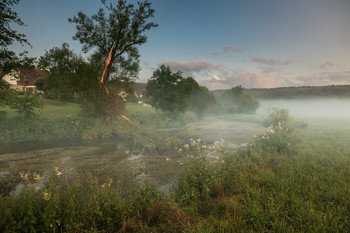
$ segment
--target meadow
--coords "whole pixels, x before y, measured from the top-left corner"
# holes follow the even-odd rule
[[[218,117],[224,129],[214,125],[214,118],[190,123],[185,118],[174,124],[153,109],[132,105],[128,106],[128,116],[133,124],[118,119],[113,125],[102,120],[82,119],[76,105],[70,105],[51,103],[49,108],[44,108],[41,123],[49,115],[59,125],[72,128],[74,122],[76,137],[109,138],[120,131],[133,146],[103,141],[99,144],[36,150],[25,153],[8,153],[0,155],[0,176],[2,183],[0,198],[0,232],[7,232],[169,232],[350,232],[350,120],[307,117],[291,119],[276,112],[268,117],[269,126],[264,126],[265,116],[223,115]],[[16,182],[23,185],[14,193]],[[50,135],[66,135],[63,130]],[[118,144],[123,152],[114,152]],[[11,176],[11,184],[4,182]],[[115,128],[115,132],[108,131],[109,127]],[[244,133],[244,129],[251,129],[250,133]],[[137,145],[147,145],[144,149]],[[127,128],[120,128],[121,123]],[[157,126],[164,126],[161,131]]]

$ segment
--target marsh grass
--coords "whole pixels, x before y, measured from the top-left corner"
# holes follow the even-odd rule
[[[53,170],[46,185],[38,190],[33,186],[26,187],[17,195],[0,195],[0,231],[5,232],[26,231],[57,232],[190,232],[350,232],[350,146],[348,142],[350,137],[349,122],[344,120],[343,125],[337,125],[329,121],[315,120],[307,122],[309,126],[302,131],[303,124],[289,124],[278,129],[271,127],[244,146],[236,149],[211,147],[215,152],[213,158],[208,157],[206,145],[200,140],[174,138],[163,149],[164,154],[142,159],[144,163],[151,165],[149,172],[154,173],[163,169],[168,171],[163,177],[170,177],[177,171],[178,176],[170,194],[166,195],[152,182],[137,183],[135,188],[127,195],[123,194],[123,186],[116,178],[110,179],[101,175],[107,170],[111,171],[108,175],[117,174],[123,180],[132,173],[143,172],[138,170],[128,172],[125,160],[121,159],[118,163],[111,164],[103,163],[103,155],[100,159],[81,155],[90,161],[76,168],[80,171],[87,171],[81,176],[66,177]],[[96,169],[93,176],[88,174],[94,165]],[[273,138],[276,134],[280,135],[278,140]],[[157,158],[162,159],[162,163],[157,163]]]

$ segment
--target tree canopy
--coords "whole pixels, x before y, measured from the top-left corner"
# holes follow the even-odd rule
[[[26,44],[30,45],[28,41],[27,40],[25,35],[16,31],[16,30],[12,29],[10,25],[14,23],[23,26],[24,24],[18,16],[16,12],[15,12],[10,8],[14,5],[19,3],[19,0],[4,0],[0,2],[0,46],[1,48],[5,48],[13,44],[14,41],[18,41],[22,44]]]
[[[101,0],[104,7],[99,9],[98,12],[90,17],[84,13],[80,12],[72,18],[68,19],[70,23],[75,23],[77,31],[73,38],[83,44],[82,50],[85,52],[95,49],[95,57],[100,57],[102,65],[113,45],[114,47],[111,57],[110,66],[108,67],[106,80],[123,78],[128,79],[136,78],[139,70],[139,54],[137,46],[144,44],[147,40],[147,36],[143,33],[158,25],[152,22],[148,22],[148,18],[153,17],[154,11],[151,7],[151,3],[147,1],[138,2],[137,7],[132,4],[127,4],[126,0],[118,0],[115,6],[111,3],[107,4],[105,0]]]
[[[254,97],[250,94],[245,92],[242,86],[236,86],[224,92],[221,98],[221,103],[228,113],[249,113],[247,114],[255,113],[256,110],[259,106],[259,102],[253,98]]]
[[[26,57],[26,51],[18,56],[12,51],[6,49],[16,41],[23,45],[26,44],[30,46],[30,44],[23,33],[21,33],[11,28],[11,25],[16,24],[22,26],[26,26],[19,17],[16,12],[11,9],[12,6],[17,4],[21,1],[17,0],[4,0],[0,2],[0,77],[6,74],[23,66],[27,67],[32,66],[35,59]]]
[[[170,117],[176,117],[177,115],[186,111],[193,111],[198,117],[202,117],[203,115],[209,107],[216,103],[214,95],[210,93],[208,89],[199,85],[192,77],[184,78],[181,72],[172,72],[170,68],[162,64],[153,74],[153,75],[148,82],[146,88],[146,94],[147,102],[151,104],[154,107],[161,110]]]

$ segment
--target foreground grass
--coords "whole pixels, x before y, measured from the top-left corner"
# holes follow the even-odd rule
[[[138,189],[128,198],[123,198],[118,188],[112,185],[113,180],[107,179],[104,183],[91,176],[71,179],[61,175],[55,170],[47,186],[38,190],[35,186],[26,188],[18,195],[0,197],[0,230],[4,232],[27,231],[55,232],[59,231],[66,232],[199,232],[350,232],[350,145],[348,141],[350,134],[346,127],[314,122],[301,134],[284,126],[270,128],[268,132],[259,136],[247,146],[236,150],[217,148],[213,159],[209,160],[202,156],[206,148],[198,140],[182,146],[182,154],[188,159],[170,195],[166,196],[154,185],[147,183]]]

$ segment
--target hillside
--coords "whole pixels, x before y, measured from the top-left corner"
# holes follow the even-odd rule
[[[341,85],[337,86],[331,85],[333,86],[314,86],[292,87],[271,88],[265,89],[260,89],[256,88],[252,89],[245,89],[245,91],[252,94],[255,98],[262,99],[281,99],[279,98],[285,99],[302,98],[325,97],[350,97],[350,85]],[[219,97],[227,90],[216,90],[212,92]]]

